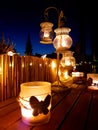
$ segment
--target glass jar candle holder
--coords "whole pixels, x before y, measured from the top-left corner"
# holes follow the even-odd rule
[[[51,115],[50,111],[51,107],[51,84],[50,82],[34,81],[35,82],[30,82],[22,83],[20,86],[20,91],[18,99],[21,109],[22,120],[25,124],[34,126],[35,125],[39,125],[44,124],[48,122],[49,122]]]

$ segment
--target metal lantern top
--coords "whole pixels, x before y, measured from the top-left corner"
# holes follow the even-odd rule
[[[57,35],[66,34],[70,34],[68,33],[72,30],[70,28],[66,27],[60,27],[62,28],[58,28],[53,31],[56,33],[56,37]]]
[[[53,41],[54,33],[52,29],[53,25],[53,23],[49,22],[48,21],[48,13],[49,9],[55,9],[58,13],[58,28],[59,28],[63,27],[65,23],[64,22],[65,16],[64,18],[63,11],[61,11],[59,12],[56,7],[50,7],[46,8],[44,13],[45,21],[44,23],[43,21],[40,25],[41,29],[40,34],[40,40],[41,38],[40,43],[47,44],[53,43]],[[61,32],[66,29],[61,29],[60,33]]]
[[[49,32],[52,31],[53,23],[49,22],[42,22],[40,25],[42,29],[41,30],[41,31],[45,31],[48,30]]]

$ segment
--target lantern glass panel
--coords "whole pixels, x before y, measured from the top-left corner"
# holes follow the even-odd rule
[[[70,66],[74,67],[75,65],[75,58],[73,56],[73,52],[71,51],[64,51],[66,52],[62,54],[62,60],[61,58],[60,64],[62,67],[69,66]]]
[[[54,30],[56,34],[56,36],[53,42],[54,47],[56,50],[57,51],[65,51],[65,50],[70,48],[72,44],[72,39],[69,35],[69,33],[71,29],[69,28],[61,27],[63,28],[58,28]]]

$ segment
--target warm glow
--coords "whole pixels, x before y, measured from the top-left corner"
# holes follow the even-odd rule
[[[51,83],[47,82],[36,81],[34,82],[30,82],[22,83],[20,87],[21,90],[19,96],[18,100],[21,108],[22,121],[27,124],[29,125],[33,125],[42,124],[49,121],[50,117],[51,101]],[[44,105],[41,103],[45,103],[47,100],[48,106],[42,106],[45,107],[43,110],[41,105]],[[46,114],[44,114],[44,110],[46,109],[48,110]],[[48,98],[46,101],[45,99],[48,97]]]
[[[87,79],[92,78],[93,82],[94,83],[98,83],[98,74],[93,73],[95,74],[92,73],[88,73],[87,75]]]
[[[9,66],[12,67],[12,63],[10,63]]]
[[[40,62],[39,67],[42,67],[42,64]]]
[[[67,79],[69,78],[68,71],[65,71],[64,74],[64,78]]]
[[[49,37],[49,33],[50,32],[46,31],[45,30],[43,38],[44,37]]]
[[[72,38],[69,35],[69,31],[70,33],[71,29],[67,27],[63,27],[65,26],[65,17],[62,10],[61,12],[60,10],[60,14],[58,14],[58,26],[54,31],[56,36],[54,37],[56,38],[52,37],[53,32],[52,30],[53,24],[50,22],[44,22],[40,24],[41,28],[40,35],[40,39],[41,37],[40,43],[52,43],[53,40],[53,45],[56,50],[57,56],[57,62],[52,61],[51,65],[51,69],[53,72],[53,74],[57,74],[58,80],[60,75],[62,77],[63,74],[63,77],[68,78],[69,76],[68,77],[68,72],[64,72],[63,70],[68,69],[68,71],[72,70],[72,67],[76,66],[75,65],[75,58],[73,57],[73,53],[72,53],[68,51],[67,51],[71,46],[73,41],[72,42]],[[60,63],[59,61],[60,59],[59,54],[65,53],[66,51],[68,52],[66,53],[70,55],[71,56],[64,57]],[[57,8],[53,7],[50,7],[45,10],[46,11],[45,16],[46,17],[45,21],[48,21],[48,9],[52,9],[50,8],[56,9],[57,12]],[[62,70],[61,72],[60,68],[61,66]],[[54,78],[54,75],[53,76]]]
[[[72,72],[72,77],[83,77],[84,75],[84,73],[82,72]]]
[[[53,59],[51,65],[52,68],[56,68],[56,66],[57,66],[55,61]]]
[[[53,24],[50,22],[44,22],[40,24],[41,28],[40,37],[41,38],[40,43],[48,44],[52,43],[53,31],[52,30]]]
[[[60,76],[61,75],[61,71],[59,69],[58,71],[58,75]]]
[[[71,51],[67,51],[63,52],[61,61],[60,62],[60,63],[62,67],[67,67],[65,66],[69,67],[67,66],[71,67],[69,66],[74,67],[75,65],[75,58],[73,56],[73,52]]]
[[[71,61],[70,60],[66,60],[65,64],[66,66],[70,66],[71,65]]]
[[[47,63],[49,62],[45,61],[45,65],[49,64]]]
[[[91,86],[88,86],[89,89],[98,90],[98,74],[92,73],[88,73],[87,76],[87,81],[90,77],[92,79],[92,83]]]
[[[46,54],[41,56],[43,59],[44,60],[45,59],[47,55]]]
[[[30,62],[30,66],[32,66],[32,62]]]
[[[24,68],[24,64],[22,62],[22,68]]]
[[[63,28],[65,27],[61,28],[58,28],[54,30],[56,34],[56,36],[53,42],[54,47],[56,50],[57,51],[65,51],[65,50],[70,48],[72,44],[72,39],[69,35],[69,33],[70,29],[68,28]]]
[[[7,53],[9,56],[13,56],[15,54],[11,51],[10,51]]]
[[[61,70],[60,73],[60,75],[59,75],[62,81],[62,78],[64,80],[69,78],[70,76],[68,74],[68,70],[66,68],[65,70]]]
[[[64,59],[61,60],[61,66],[63,67],[67,66],[71,66],[71,62],[69,58],[65,58],[67,59],[62,60]]]
[[[30,117],[31,119],[33,110],[31,107],[29,103],[29,98],[20,99],[22,98],[19,99],[19,100],[21,108],[21,112],[23,117],[28,117],[26,118]],[[39,96],[35,96],[39,99],[39,101],[43,100],[43,97]]]
[[[93,84],[98,84],[98,80],[93,80]]]
[[[88,89],[94,90],[98,90],[98,86],[95,86],[91,85],[93,86],[88,86]]]
[[[2,68],[0,66],[0,74],[2,74]]]
[[[21,112],[23,116],[24,117],[28,117],[26,118],[30,117],[31,119],[33,110],[28,110],[21,106]]]

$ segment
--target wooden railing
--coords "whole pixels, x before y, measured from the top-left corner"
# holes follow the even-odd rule
[[[54,70],[51,66],[53,59],[47,58],[44,59],[42,58],[31,56],[24,56],[16,55],[12,56],[4,55],[0,55],[0,101],[3,101],[10,98],[14,97],[18,95],[20,90],[20,84],[24,82],[35,81],[46,81],[53,82],[56,78],[56,73],[57,69],[55,66]],[[55,58],[54,60],[56,61]]]

